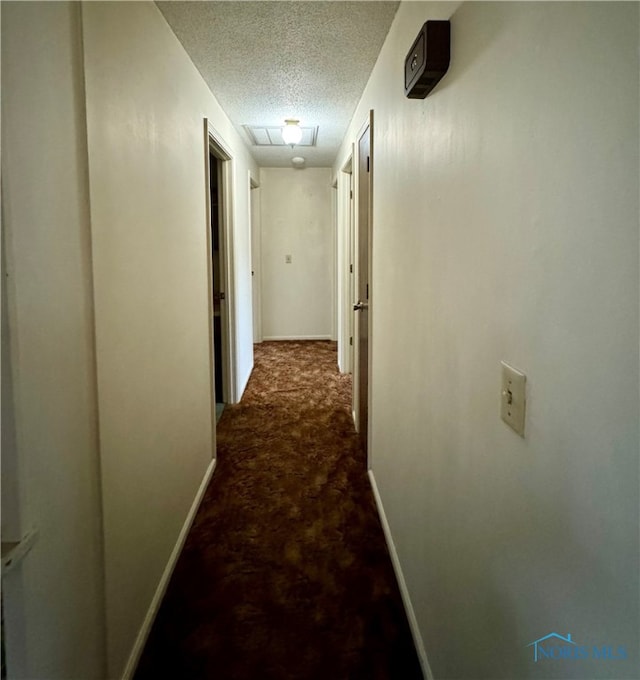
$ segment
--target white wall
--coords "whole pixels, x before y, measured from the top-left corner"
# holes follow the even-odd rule
[[[333,337],[334,259],[331,173],[329,168],[310,168],[302,170],[279,168],[261,168],[260,173],[261,195],[261,248],[262,334],[264,339],[329,339]],[[292,264],[286,264],[285,257],[289,253],[292,257]]]
[[[20,485],[19,525],[10,528],[18,536],[36,527],[39,539],[20,567],[2,579],[5,632],[9,678],[99,678],[105,676],[103,579],[98,476],[98,454],[89,219],[79,6],[74,3],[51,3],[2,3],[2,209],[7,273],[6,288],[9,330],[3,326],[3,346],[9,336],[11,359],[8,367],[3,356],[3,387],[9,370],[13,381],[13,403],[3,403],[3,435],[7,416],[12,410],[16,429],[15,448],[2,449],[3,458],[13,458],[15,476],[3,480],[3,495],[16,492],[5,484]]]
[[[237,298],[235,335],[240,355],[237,392],[241,393],[252,366],[250,239],[248,171],[255,168],[245,148],[154,3],[86,3],[83,8],[96,325],[97,359],[104,518],[109,673],[120,675],[213,453],[210,377],[208,271],[204,117],[208,118],[232,155],[235,187],[232,242],[236,257],[232,266]]]
[[[638,3],[467,3],[462,5],[402,3],[334,167],[337,174],[368,108],[374,108],[373,301],[371,444],[373,469],[431,667],[435,678],[633,678],[638,670],[638,377],[639,214]],[[404,98],[401,64],[423,21],[452,15],[452,62],[448,74],[425,101]],[[551,632],[570,633],[579,644],[626,645],[628,660],[533,663],[530,642]],[[499,419],[500,360],[509,361],[528,375],[528,408],[525,439],[519,437]]]
[[[40,538],[21,566],[2,579],[9,677],[54,678],[120,677],[138,649],[162,580],[212,458],[212,400],[210,378],[207,239],[204,118],[208,118],[231,155],[235,192],[232,206],[237,367],[236,393],[241,394],[252,368],[251,267],[248,176],[259,176],[255,162],[153,3],[2,3],[2,219],[8,284],[3,291],[3,440],[13,457],[3,462],[3,497],[7,470],[12,484],[10,523],[3,522],[13,538],[36,526]],[[5,434],[5,424],[15,421],[15,445]]]

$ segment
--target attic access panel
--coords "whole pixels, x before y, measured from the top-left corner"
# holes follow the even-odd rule
[[[244,128],[253,146],[274,146],[281,147],[288,146],[284,141],[282,137],[282,126],[250,126],[246,125]],[[318,130],[318,126],[313,127],[301,127],[302,133],[302,139],[294,146],[303,146],[312,147],[316,145]]]
[[[448,69],[450,61],[450,22],[446,20],[428,20],[423,26],[405,59],[405,95],[409,98],[425,98],[445,74]]]

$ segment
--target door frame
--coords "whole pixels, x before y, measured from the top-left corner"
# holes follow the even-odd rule
[[[262,329],[261,266],[261,225],[260,186],[249,170],[249,211],[251,242],[252,297],[253,311],[252,315],[253,325],[253,344],[261,343],[263,339]]]
[[[353,233],[354,225],[353,200],[353,164],[354,152],[352,144],[351,152],[338,174],[337,181],[338,192],[337,219],[337,235],[338,249],[337,260],[338,278],[337,283],[338,297],[338,363],[341,372],[345,374],[353,373],[353,340],[354,336],[353,321],[353,305],[354,301],[353,284],[354,267],[353,252],[354,237]]]
[[[213,272],[211,228],[210,168],[210,154],[220,161],[219,186],[219,243],[221,270],[220,275],[221,287],[225,294],[224,304],[220,304],[220,313],[222,337],[222,378],[224,403],[233,404],[237,401],[236,379],[237,353],[235,326],[236,311],[235,306],[233,220],[233,157],[222,137],[206,117],[204,121],[205,134],[206,206],[207,242],[209,339],[211,368],[210,373],[212,404],[212,417],[215,425],[215,383]]]
[[[356,134],[353,157],[354,229],[353,259],[354,263],[354,301],[357,296],[357,285],[360,267],[359,258],[359,215],[358,202],[359,164],[359,140],[369,127],[369,191],[367,232],[368,240],[368,278],[369,284],[367,329],[368,333],[367,362],[368,379],[367,388],[367,409],[368,413],[366,438],[367,444],[367,469],[371,469],[372,465],[371,453],[372,405],[373,304],[373,228],[374,144],[374,112],[372,108]],[[360,432],[359,413],[359,331],[355,316],[356,312],[352,311],[354,338],[353,345],[354,349],[353,364],[353,386],[352,413],[356,430]]]

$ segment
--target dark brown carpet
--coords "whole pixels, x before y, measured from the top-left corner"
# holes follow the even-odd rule
[[[207,678],[223,680],[300,680],[413,679],[422,678],[366,472],[366,463],[351,422],[351,377],[338,374],[335,342],[266,342],[256,346],[254,371],[241,404],[226,408],[218,426],[218,464],[177,565],[139,665],[136,678]]]

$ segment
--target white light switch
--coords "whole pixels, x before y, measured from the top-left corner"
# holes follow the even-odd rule
[[[285,257],[285,263],[289,264],[292,263],[292,257],[290,254],[286,254]]]
[[[501,361],[502,370],[501,411],[501,418],[516,432],[524,438],[526,397],[525,396],[526,376],[522,373],[505,363]]]

